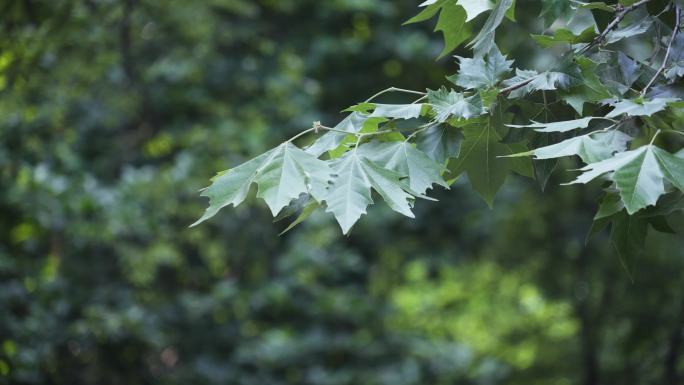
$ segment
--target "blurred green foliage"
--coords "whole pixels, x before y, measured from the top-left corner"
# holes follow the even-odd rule
[[[683,247],[680,237],[661,235],[649,240],[649,252],[636,262],[632,283],[603,236],[584,248],[585,231],[595,208],[585,189],[554,186],[543,200],[528,181],[512,180],[492,211],[460,184],[450,191],[438,191],[439,205],[418,203],[414,222],[378,207],[347,237],[341,237],[331,218],[320,215],[283,237],[277,235],[287,224],[273,225],[264,205],[246,205],[220,215],[209,224],[188,229],[206,204],[195,197],[211,175],[261,152],[317,120],[336,123],[340,110],[389,85],[417,89],[436,86],[455,65],[451,60],[435,62],[443,43],[424,26],[399,27],[415,12],[415,1],[211,0],[201,2],[130,0],[9,0],[0,4],[0,309],[0,383],[15,384],[411,384],[677,384],[684,369],[681,356],[684,316]],[[532,47],[520,45],[520,27],[509,23],[500,44],[522,63],[530,62]],[[520,23],[533,23],[538,10],[519,12]]]

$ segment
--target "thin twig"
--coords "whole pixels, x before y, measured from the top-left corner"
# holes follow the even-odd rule
[[[671,53],[673,43],[679,32],[680,26],[681,10],[679,6],[676,6],[675,9],[676,18],[673,32],[667,48],[665,56],[661,65],[655,74],[641,92],[641,96],[644,96],[648,90],[654,83],[660,75],[665,69]]]
[[[400,92],[419,95],[426,95],[426,93],[424,92],[417,91],[399,88],[394,87],[390,87],[386,89],[375,94],[365,101],[366,103],[370,102],[374,99],[386,93],[391,92]]]
[[[429,122],[425,124],[424,124],[419,127],[405,139],[405,143],[409,141],[417,135],[422,132],[434,125],[434,122]]]
[[[523,87],[534,81],[541,73],[530,78],[518,83],[512,85],[499,91],[499,94],[505,95],[513,91]]]
[[[415,104],[424,100],[428,98],[428,96],[426,95],[421,96],[419,99],[418,99],[412,102],[411,104]]]

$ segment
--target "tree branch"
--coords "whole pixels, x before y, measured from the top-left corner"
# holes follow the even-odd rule
[[[663,60],[662,64],[646,86],[644,88],[641,92],[641,96],[645,95],[648,90],[654,83],[661,74],[665,69],[668,61],[671,54],[673,42],[674,42],[679,32],[680,28],[681,10],[679,6],[676,6],[675,9],[675,24],[673,32],[667,48],[665,56]]]
[[[499,94],[504,95],[505,95],[513,91],[523,87],[535,80],[538,75],[529,78],[521,82],[512,85],[499,91]]]
[[[652,0],[641,0],[631,5],[626,7],[622,7],[618,6],[616,9],[616,15],[614,19],[608,25],[603,32],[602,32],[597,36],[586,46],[578,53],[582,54],[603,41],[609,32],[616,28],[626,15],[635,10],[639,7],[651,1]]]

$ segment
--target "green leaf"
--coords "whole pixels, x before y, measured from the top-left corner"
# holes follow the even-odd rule
[[[612,217],[620,212],[624,209],[624,204],[623,204],[619,195],[613,192],[610,192],[605,195],[601,202],[598,210],[594,217],[594,221],[601,219]]]
[[[544,192],[551,176],[557,167],[558,163],[558,159],[547,159],[545,160],[538,160],[533,162],[535,178],[539,184],[541,191]],[[553,143],[552,140],[557,134],[546,135],[534,134],[528,145],[534,148],[547,146]]]
[[[617,58],[620,71],[625,83],[626,87],[631,87],[634,82],[638,79],[641,73],[639,70],[640,64],[630,58],[621,51],[620,51]]]
[[[627,149],[627,143],[633,139],[631,137],[617,130],[600,132],[574,137],[555,144],[535,149],[524,153],[511,155],[515,157],[520,156],[533,156],[537,159],[550,159],[569,156],[579,156],[586,163],[595,163],[612,157],[614,153],[623,151]]]
[[[585,245],[597,234],[601,232],[604,228],[610,224],[614,216],[624,210],[624,206],[619,195],[613,192],[608,192],[602,199],[599,205],[599,208],[593,219],[593,221],[585,240]]]
[[[509,7],[505,14],[505,17],[509,19],[510,21],[515,22],[516,22],[516,18],[515,13],[516,4],[517,0],[513,0],[512,4]]]
[[[615,182],[626,209],[630,215],[645,207],[655,204],[660,196],[665,193],[665,180],[670,181],[679,191],[684,191],[684,160],[653,145],[646,145],[634,150],[619,153],[608,159],[595,163],[590,164],[581,169],[583,173],[574,181],[570,183],[586,183],[606,173],[610,173],[610,179]]]
[[[571,2],[567,0],[541,0],[542,4],[542,8],[540,16],[544,19],[544,27],[549,26],[558,19],[562,17],[566,19],[568,15],[573,15],[575,11],[571,9]]]
[[[315,201],[311,201],[303,208],[299,216],[286,228],[278,235],[282,235],[288,232],[311,216],[315,211],[321,207],[319,203]]]
[[[541,47],[547,48],[559,44],[568,44],[572,45],[580,43],[590,43],[597,35],[593,27],[588,27],[579,34],[575,34],[571,31],[567,29],[557,29],[552,36],[546,35],[532,35],[532,37]]]
[[[589,123],[595,117],[587,117],[583,118],[569,121],[553,122],[545,123],[534,122],[528,125],[507,125],[508,127],[521,128],[533,128],[535,131],[547,133],[552,132],[566,132],[571,131],[577,129],[583,129],[588,127]]]
[[[684,194],[678,190],[664,195],[659,199],[655,207],[650,207],[637,214],[643,217],[666,216],[678,211],[684,211]]]
[[[378,192],[392,209],[406,216],[413,218],[409,202],[414,197],[406,192],[407,188],[400,181],[401,175],[378,165],[360,154],[354,149],[333,162],[332,168],[337,176],[324,198],[327,205],[326,212],[333,213],[344,234],[348,233],[352,227],[366,211],[367,206],[373,203],[371,195],[371,188]]]
[[[440,123],[445,122],[451,117],[469,119],[469,118],[481,115],[485,112],[480,97],[477,95],[467,97],[453,90],[448,91],[444,86],[437,91],[428,90],[428,101],[436,115],[435,120]]]
[[[418,118],[421,114],[423,104],[376,104],[375,110],[373,112],[369,117],[383,117],[397,119],[409,119]]]
[[[472,20],[481,14],[487,11],[493,9],[494,5],[491,0],[458,0],[457,4],[464,8],[465,12],[466,10],[467,17],[466,21],[468,22]]]
[[[532,70],[526,70],[516,69],[516,76],[503,82],[503,87],[508,87],[526,82],[525,85],[509,93],[509,98],[520,98],[535,91],[554,90],[561,88],[565,88],[569,86],[571,80],[568,75],[560,72],[552,72],[548,71],[540,73]]]
[[[614,217],[612,221],[610,240],[618,255],[622,265],[632,280],[636,259],[644,252],[646,239],[648,228],[648,222],[641,218],[627,214],[623,211]]]
[[[444,57],[456,48],[464,41],[470,37],[471,33],[469,28],[466,24],[467,20],[467,15],[465,9],[457,4],[452,0],[437,0],[433,1],[426,1],[420,5],[427,7],[418,14],[403,24],[407,24],[425,21],[430,19],[439,13],[438,21],[435,27],[435,32],[442,31],[444,38],[445,46],[438,59]]]
[[[610,32],[606,36],[606,43],[611,44],[630,37],[636,36],[642,34],[646,32],[650,29],[653,22],[652,18],[649,16],[640,18],[638,21],[629,20],[624,22],[624,26]]]
[[[457,57],[460,65],[458,74],[448,77],[448,79],[458,86],[469,89],[493,88],[504,78],[502,77],[511,71],[512,60],[508,61],[501,53],[495,44],[485,58],[479,57],[471,58]]]
[[[422,195],[435,183],[448,189],[448,186],[441,176],[444,167],[440,164],[431,159],[424,153],[416,148],[411,144],[405,141],[398,142],[372,142],[366,145],[361,146],[359,150],[362,154],[375,163],[386,168],[394,171],[403,177],[408,177],[409,186],[412,191]]]
[[[465,11],[462,7],[458,6],[452,0],[444,3],[438,21],[435,28],[435,31],[441,31],[444,37],[445,47],[437,58],[440,59],[447,55],[455,49],[462,43],[469,38],[471,34],[470,30],[466,25],[467,16]]]
[[[650,116],[665,109],[669,103],[679,100],[675,98],[657,98],[655,99],[642,101],[637,99],[633,100],[628,99],[619,101],[609,102],[608,104],[614,108],[611,112],[606,115],[606,117],[613,118],[623,114],[630,116]]]
[[[503,184],[510,170],[526,176],[531,176],[533,172],[531,163],[528,159],[520,158],[501,158],[505,156],[514,154],[525,150],[525,145],[502,143],[498,130],[504,128],[500,111],[480,121],[480,123],[468,125],[463,128],[464,140],[458,158],[451,160],[448,165],[451,177],[456,177],[463,173],[467,173],[472,186],[491,207],[495,195]]]
[[[499,0],[478,34],[472,39],[468,46],[472,47],[475,54],[475,56],[482,56],[490,51],[494,45],[495,35],[496,28],[500,25],[507,12],[515,2],[514,0]]]
[[[581,115],[583,114],[584,104],[587,102],[597,102],[611,97],[612,95],[609,90],[602,82],[597,75],[599,63],[585,57],[578,57],[574,59],[575,64],[568,66],[567,70],[572,73],[571,82],[574,86],[565,91],[559,93],[560,97],[577,111]]]
[[[258,185],[257,197],[264,198],[274,217],[294,199],[298,198],[303,193],[308,193],[318,200],[321,199],[330,180],[332,172],[327,163],[304,151],[299,149],[289,142],[285,142],[279,146],[261,155],[234,168],[221,173],[212,179],[213,183],[200,194],[210,198],[210,205],[202,217],[190,226],[194,226],[212,217],[222,208],[229,205],[237,206],[245,200],[253,183]]]
[[[578,3],[577,6],[578,8],[594,10],[599,10],[609,12],[614,12],[615,10],[612,6],[608,5],[604,2],[592,2],[588,3]]]
[[[428,0],[419,5],[420,7],[427,6],[421,12],[404,23],[404,25],[426,21],[430,19],[436,15],[440,10],[444,3],[445,3],[449,0]]]
[[[335,131],[328,131],[319,138],[311,145],[305,149],[306,152],[312,154],[317,157],[340,146],[341,143],[350,135]],[[364,126],[369,117],[368,115],[357,112],[353,112],[333,128],[340,131],[348,132],[351,134],[360,132]]]
[[[441,124],[437,123],[432,125],[416,136],[416,142],[417,148],[423,152],[431,159],[440,164],[444,164],[449,158],[458,156],[460,149],[462,138],[458,131],[447,124]]]

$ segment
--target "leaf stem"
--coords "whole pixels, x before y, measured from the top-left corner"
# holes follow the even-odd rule
[[[428,96],[426,95],[421,96],[419,99],[418,99],[412,102],[411,104],[415,104],[424,100],[427,99]]]
[[[394,130],[382,130],[374,132],[363,133],[351,132],[325,126],[321,125],[319,121],[314,122],[312,127],[301,132],[285,141],[287,142],[291,142],[303,136],[312,132],[316,132],[316,133],[320,130],[335,132],[356,136],[359,140],[364,137],[369,136],[379,135],[391,132]]]
[[[408,142],[409,141],[418,134],[426,130],[433,125],[433,122],[429,122],[418,127],[418,129],[409,135],[405,140],[405,142]]]
[[[377,93],[372,96],[365,101],[367,103],[384,94],[390,92],[401,92],[411,94],[420,95],[424,96],[427,94],[424,92],[416,91],[394,87],[390,87]]]
[[[649,144],[649,146],[653,145],[654,142],[657,137],[662,131],[659,129],[658,129],[652,138]]]
[[[604,117],[592,117],[592,119],[596,119],[609,121],[616,124],[616,125],[622,122],[620,121],[615,119]]]
[[[657,71],[648,83],[641,92],[641,96],[644,96],[648,90],[653,84],[664,70],[666,66],[670,56],[672,49],[673,43],[679,32],[680,28],[681,10],[679,6],[675,6],[675,24],[674,29],[667,48],[665,56],[661,65]]]
[[[301,132],[287,140],[286,142],[292,142],[297,139],[309,133],[317,130],[317,126],[314,125],[314,127],[308,129]]]

